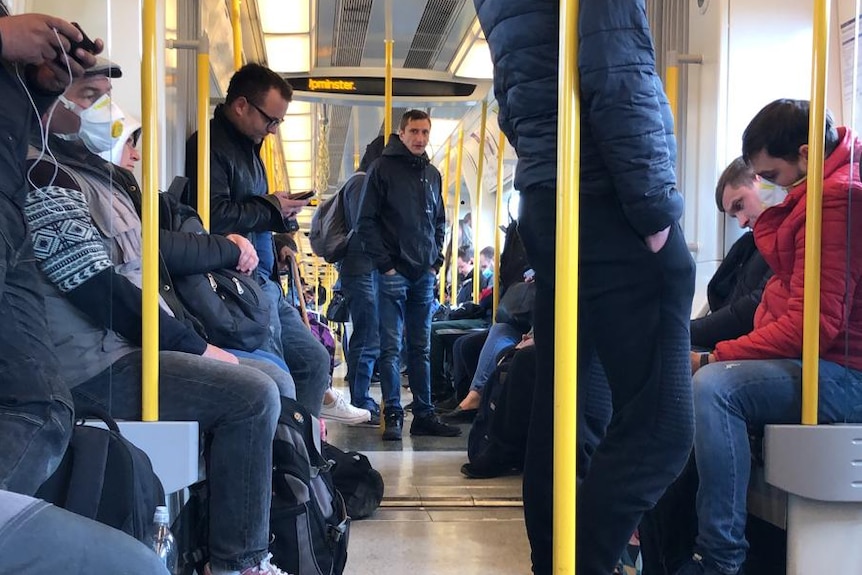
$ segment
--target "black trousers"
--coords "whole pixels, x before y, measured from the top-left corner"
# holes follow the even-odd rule
[[[689,320],[694,287],[694,266],[679,225],[673,225],[666,246],[654,255],[627,222],[615,197],[581,196],[581,203],[578,366],[579,381],[588,382],[596,359],[602,363],[613,399],[613,416],[603,438],[589,460],[577,462],[583,479],[578,492],[577,574],[581,575],[607,575],[612,572],[629,538],[646,510],[650,509],[682,469],[691,450],[693,438],[693,414],[689,354]],[[546,575],[552,572],[552,498],[554,326],[555,191],[547,187],[522,190],[519,229],[538,282],[534,323],[537,359],[537,378],[525,460],[524,499],[526,525],[532,552],[533,573]],[[582,386],[578,412],[580,430],[590,410],[596,409],[585,395],[589,387]],[[559,289],[566,290],[572,277],[561,278]]]

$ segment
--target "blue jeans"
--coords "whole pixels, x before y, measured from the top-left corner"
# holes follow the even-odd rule
[[[271,494],[272,442],[280,409],[279,394],[292,388],[289,376],[281,369],[266,361],[241,359],[239,366],[184,353],[162,351],[160,355],[159,416],[166,420],[199,421],[201,431],[212,438],[205,456],[210,493],[209,546],[213,565],[222,569],[241,570],[257,564],[266,556],[269,540],[269,518]],[[76,404],[81,409],[93,404],[106,410],[115,418],[139,419],[141,415],[141,353],[135,352],[121,358],[101,374],[72,389]]]
[[[400,367],[399,356],[402,345],[402,336],[406,331],[408,378],[414,399],[413,414],[420,417],[432,414],[434,409],[431,402],[430,379],[430,338],[433,296],[434,276],[430,271],[415,280],[411,280],[398,273],[391,275],[379,274],[380,362],[381,389],[386,412],[402,412],[400,397]]]
[[[292,306],[284,296],[280,286],[267,279],[262,288],[270,299],[271,311],[271,325],[272,339],[260,348],[283,358],[288,367],[296,388],[296,399],[315,417],[319,416],[324,394],[330,383],[330,376],[329,372],[330,358],[328,351],[314,336],[303,321],[298,310]]]
[[[45,318],[44,298],[37,290],[39,274],[23,215],[18,205],[0,191],[0,327],[0,446],[0,489],[32,495],[53,472],[63,457],[72,429],[72,400],[58,367]]]
[[[379,412],[379,407],[369,394],[370,382],[380,350],[377,285],[378,281],[378,272],[373,270],[370,274],[353,275],[341,274],[342,289],[347,297],[353,329],[347,353],[347,366],[352,404],[357,407],[368,409],[372,412]]]
[[[493,374],[497,365],[497,359],[504,350],[521,341],[522,331],[507,323],[496,323],[490,329],[486,340],[480,353],[478,364],[469,389],[480,393],[489,379]]]
[[[49,504],[40,500],[0,491],[0,508],[8,509],[11,505],[16,513],[7,519],[0,519],[0,572],[21,575],[37,575],[47,573],[122,573],[128,575],[169,575],[167,570],[150,548],[123,532]]]
[[[746,520],[746,500],[751,461],[749,429],[760,430],[767,424],[799,424],[801,411],[801,360],[750,360],[720,362],[706,366],[696,372],[693,379],[695,415],[695,456],[700,482],[697,497],[698,535],[696,541],[696,549],[723,572],[736,573],[744,561],[748,545],[744,536]],[[862,422],[862,372],[820,359],[819,366],[819,423]]]

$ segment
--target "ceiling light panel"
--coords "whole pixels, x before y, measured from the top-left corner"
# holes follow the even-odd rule
[[[310,39],[308,34],[300,34],[296,35],[266,35],[265,40],[267,56],[269,67],[277,72],[286,73],[293,73],[308,72],[310,68]]]
[[[265,34],[307,34],[310,30],[310,0],[257,0],[261,18],[262,27]]]

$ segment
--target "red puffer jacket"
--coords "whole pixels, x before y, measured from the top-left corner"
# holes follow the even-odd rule
[[[839,127],[840,144],[825,161],[822,221],[820,343],[820,357],[856,369],[862,369],[862,212],[862,188],[855,163],[862,152],[862,147],[850,130]],[[722,342],[716,346],[715,355],[719,361],[750,359],[801,358],[802,350],[804,259],[807,180],[790,190],[784,203],[768,209],[758,218],[754,230],[756,244],[775,274],[767,284],[755,316],[754,331],[738,339]]]

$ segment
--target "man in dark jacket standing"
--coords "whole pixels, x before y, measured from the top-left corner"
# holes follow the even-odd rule
[[[342,289],[346,294],[353,328],[347,352],[347,374],[352,406],[368,409],[371,414],[370,425],[380,425],[380,408],[369,394],[371,380],[380,351],[379,336],[378,291],[378,274],[373,261],[365,254],[358,234],[354,233],[350,238],[346,255],[340,263],[339,274]],[[359,165],[359,170],[348,179],[341,191],[345,199],[345,216],[352,229],[356,229],[362,192],[366,174],[371,164],[381,155],[384,148],[384,136],[380,135],[368,145]]]
[[[442,202],[440,173],[431,165],[425,152],[431,129],[430,116],[421,110],[408,110],[401,119],[397,137],[391,136],[381,157],[368,170],[361,200],[357,230],[365,251],[379,273],[380,367],[385,427],[383,440],[401,440],[404,412],[400,400],[400,371],[399,358],[403,335],[406,329],[409,379],[414,399],[412,435],[460,436],[460,428],[444,424],[435,416],[430,393],[430,332],[435,277],[442,263],[442,249],[445,230],[445,212]]]
[[[694,288],[694,266],[678,223],[684,202],[676,187],[673,126],[665,94],[655,70],[655,57],[643,0],[581,0],[579,17],[581,113],[579,332],[579,380],[586,383],[594,351],[602,363],[613,392],[614,417],[592,457],[579,460],[578,521],[577,559],[579,575],[608,575],[643,513],[651,507],[684,466],[693,441],[692,395],[688,357],[690,311]],[[552,515],[554,320],[554,274],[559,9],[559,0],[474,0],[495,66],[495,93],[500,107],[499,122],[519,157],[514,187],[521,192],[520,230],[537,282],[535,333],[538,372],[524,472],[524,506],[535,574],[544,575],[552,571]],[[584,401],[578,401],[579,416],[583,415]]]

